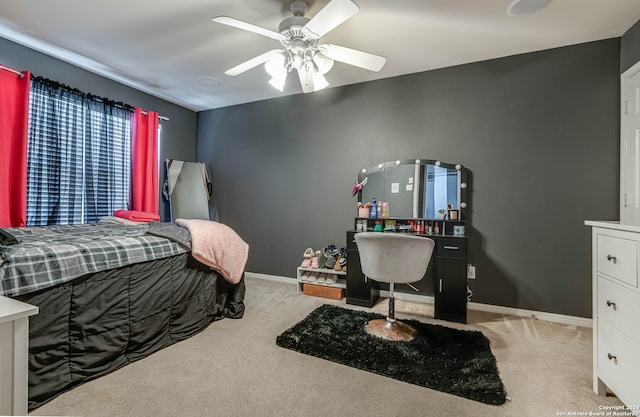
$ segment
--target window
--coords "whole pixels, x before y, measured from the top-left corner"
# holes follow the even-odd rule
[[[84,94],[49,81],[35,78],[31,82],[27,174],[27,226],[97,222],[103,216],[112,216],[115,209],[128,209],[131,163],[131,114],[129,110],[88,97]]]

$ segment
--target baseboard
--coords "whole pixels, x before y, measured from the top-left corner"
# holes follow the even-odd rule
[[[470,309],[500,314],[531,318],[535,320],[540,320],[583,327],[592,327],[592,319],[588,318],[573,316],[537,311],[516,308],[470,302],[468,302],[468,308]]]
[[[249,272],[245,272],[245,278],[254,279],[259,279],[273,281],[282,283],[296,285],[297,281],[295,277],[288,277],[272,275],[259,273]]]
[[[469,302],[467,307],[472,310],[481,311],[505,315],[509,315],[519,317],[525,317],[533,319],[583,327],[592,327],[592,319],[538,311],[501,306]],[[244,277],[248,278],[268,280],[282,283],[295,285],[297,283],[296,278],[249,272],[246,272]],[[425,295],[395,292],[395,298],[399,300],[418,302],[430,304],[434,304],[434,297]],[[388,297],[388,291],[381,291],[381,296]]]

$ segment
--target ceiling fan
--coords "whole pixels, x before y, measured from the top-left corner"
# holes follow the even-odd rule
[[[291,0],[289,8],[294,15],[284,19],[280,24],[277,32],[227,16],[219,16],[211,19],[215,22],[256,33],[279,41],[284,49],[273,49],[225,71],[226,75],[235,76],[264,63],[265,69],[271,76],[270,84],[282,92],[289,72],[295,69],[298,74],[303,92],[307,93],[320,90],[329,85],[324,75],[331,69],[335,61],[337,61],[376,72],[384,66],[386,58],[365,52],[319,41],[321,37],[354,15],[359,11],[359,7],[350,0],[332,0],[311,19],[304,16],[310,5],[304,0]]]

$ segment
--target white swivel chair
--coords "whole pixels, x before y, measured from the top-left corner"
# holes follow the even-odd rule
[[[362,272],[367,277],[376,281],[389,283],[389,309],[387,318],[368,321],[365,327],[367,333],[390,340],[399,341],[409,341],[413,339],[416,330],[405,323],[396,321],[394,307],[394,283],[409,283],[421,280],[426,273],[433,251],[435,244],[432,239],[396,233],[366,232],[355,233],[355,239],[359,252]]]

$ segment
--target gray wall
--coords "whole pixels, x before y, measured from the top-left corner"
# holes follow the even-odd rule
[[[583,223],[585,219],[618,219],[620,37],[618,38],[359,84],[198,113],[197,157],[210,164],[221,221],[235,228],[250,245],[248,271],[292,277],[306,247],[318,248],[329,243],[345,245],[345,230],[352,228],[357,204],[350,192],[359,169],[390,160],[420,157],[465,165],[470,171],[470,256],[477,269],[477,280],[469,282],[474,294],[472,301],[591,318],[590,231]]]
[[[623,35],[621,45],[621,74],[640,60],[640,21],[638,21]]]
[[[122,102],[148,110],[156,111],[161,115],[169,118],[169,121],[161,121],[162,128],[160,148],[160,159],[162,167],[166,158],[180,159],[190,161],[196,161],[196,123],[197,117],[195,112],[87,71],[62,61],[4,39],[0,38],[0,62],[4,65],[19,70],[29,70],[35,75],[51,79],[78,89],[84,92]],[[168,205],[164,202],[160,192],[160,213],[163,220],[170,220]],[[164,168],[160,177],[164,179]]]

